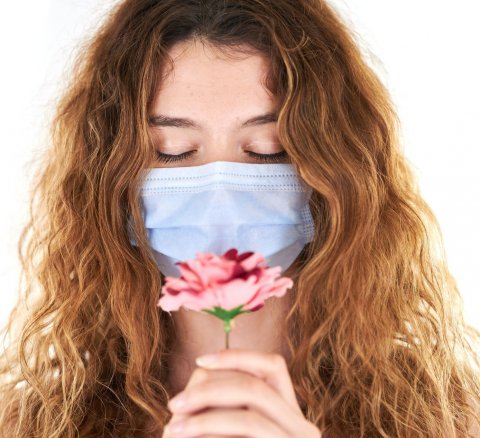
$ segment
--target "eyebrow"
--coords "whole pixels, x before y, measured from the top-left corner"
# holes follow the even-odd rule
[[[149,117],[148,120],[149,125],[153,127],[169,127],[188,128],[201,130],[203,126],[191,119],[186,118],[172,117],[166,115],[158,114]],[[278,114],[275,112],[270,112],[264,114],[258,115],[248,119],[241,124],[240,128],[255,126],[276,122]]]

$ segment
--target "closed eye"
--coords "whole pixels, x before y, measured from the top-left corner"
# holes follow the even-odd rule
[[[276,162],[284,160],[288,155],[286,151],[284,150],[277,153],[271,154],[258,154],[254,152],[248,151],[246,151],[247,154],[252,157],[258,160],[268,162]]]
[[[288,153],[284,150],[278,153],[270,154],[260,154],[253,152],[249,151],[245,151],[249,156],[259,161],[264,162],[276,162],[283,161],[287,157]],[[193,155],[197,151],[195,150],[176,155],[167,154],[157,151],[157,156],[158,160],[167,163],[179,161],[183,160]]]
[[[181,154],[175,155],[165,154],[158,151],[156,151],[157,155],[157,157],[160,161],[168,163],[171,162],[179,161],[188,157],[194,154],[196,152],[194,151],[189,151]]]

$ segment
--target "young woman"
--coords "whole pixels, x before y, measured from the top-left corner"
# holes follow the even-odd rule
[[[399,144],[397,117],[387,90],[363,59],[352,35],[327,2],[320,0],[123,0],[81,51],[52,123],[50,149],[36,176],[31,218],[19,243],[25,281],[23,295],[4,330],[11,340],[1,360],[0,437],[167,437],[182,436],[301,437],[479,437],[480,374],[477,350],[480,333],[464,323],[461,296],[445,262],[439,225],[422,197]],[[232,349],[223,350],[224,333],[217,319],[205,313],[180,310],[171,314],[156,306],[162,284],[189,242],[201,242],[200,235],[220,213],[226,218],[225,245],[237,243],[235,218],[243,218],[248,241],[263,249],[271,242],[278,243],[269,260],[282,260],[283,275],[291,277],[295,286],[282,297],[269,299],[260,311],[240,315],[230,338]],[[253,191],[261,193],[254,204],[237,202],[240,195],[231,190],[231,198],[191,211],[200,198],[195,181],[206,174],[221,178],[226,185],[238,177],[247,177]],[[172,181],[176,196],[151,198],[146,209],[144,203],[145,171],[155,172],[159,194],[164,180]],[[154,221],[176,201],[181,207],[168,223]],[[195,363],[198,356],[219,351],[215,367]],[[292,189],[291,179],[310,187],[309,197]],[[295,218],[302,207],[302,224],[311,234],[297,232]],[[265,233],[248,234],[266,217]],[[263,190],[262,179],[274,185],[275,191]],[[187,401],[175,407],[172,398]],[[292,202],[272,202],[282,196]],[[174,431],[179,422],[184,432]],[[186,186],[192,198],[184,196]]]

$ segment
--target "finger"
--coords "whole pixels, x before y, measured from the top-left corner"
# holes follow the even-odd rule
[[[222,379],[231,379],[240,371],[232,370],[220,370],[212,370],[200,367],[196,367],[191,374],[188,382],[184,390],[206,380],[210,380],[213,379],[217,380]]]
[[[213,409],[187,418],[180,423],[169,425],[166,429],[166,433],[169,434],[174,432],[186,437],[207,435],[207,436],[219,434],[230,436],[238,435],[251,438],[288,438],[289,436],[286,431],[264,416],[255,411],[230,409]],[[178,430],[173,426],[179,426]]]
[[[193,437],[196,438],[246,438],[245,436],[239,435],[232,435],[234,436],[228,435],[230,436],[223,435],[219,435],[203,434],[205,435],[200,435]]]
[[[206,409],[201,409],[197,411],[193,412],[177,413],[173,413],[168,422],[164,425],[164,429],[163,433],[162,438],[165,438],[169,436],[166,434],[167,425],[168,426],[177,422],[184,420],[190,416],[205,411],[212,409],[210,408],[204,408]]]
[[[225,370],[208,370],[204,368],[196,368],[191,375],[189,380],[185,388],[187,388],[199,383],[208,379],[231,378],[233,373],[237,373],[237,371]],[[167,424],[171,424],[186,418],[195,412],[182,413],[178,412],[174,412]],[[207,408],[203,410],[207,410],[211,408]]]
[[[208,370],[201,368],[196,368],[192,373],[183,391],[178,392],[175,396],[170,398],[168,403],[170,403],[170,401],[174,399],[186,389],[196,384],[209,378],[211,378],[211,376],[209,376]],[[185,415],[178,413],[174,413],[174,416],[179,415],[185,416]],[[170,423],[174,420],[173,416],[169,421]]]
[[[257,411],[279,425],[285,430],[293,433],[305,420],[302,413],[295,410],[273,389],[263,380],[245,373],[239,373],[234,383],[231,379],[207,380],[199,383],[186,389],[169,402],[169,408],[172,412],[179,413],[193,412],[207,407],[222,408],[228,407],[245,408]],[[176,404],[179,400],[184,400],[181,405]]]
[[[228,435],[228,436],[224,434],[220,435],[204,434],[202,435],[197,435],[191,438],[249,438],[242,435]]]
[[[200,356],[197,360],[197,365],[211,369],[225,368],[239,370],[251,373],[264,380],[272,387],[294,408],[299,412],[302,412],[296,396],[285,359],[282,355],[274,353],[260,353],[255,351],[238,349],[227,349],[213,355]],[[200,358],[208,358],[212,358],[211,362],[201,362]]]

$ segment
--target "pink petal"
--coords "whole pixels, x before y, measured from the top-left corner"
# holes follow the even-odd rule
[[[191,289],[191,284],[187,282],[183,279],[181,278],[171,277],[167,277],[165,283],[162,288],[162,291],[168,291],[168,293],[175,294],[183,290],[190,289]]]
[[[258,266],[263,267],[264,263],[265,265],[265,260],[263,256],[259,253],[253,253],[253,254],[244,260],[243,260],[238,264],[246,271],[250,271],[254,269]]]
[[[273,285],[267,284],[261,287],[256,295],[246,304],[245,309],[252,310],[259,305],[263,305],[265,300],[274,296],[279,297],[284,296],[287,291],[287,289],[293,287],[293,282],[290,278],[286,277],[282,277],[276,281]]]
[[[186,282],[199,286],[202,282],[202,278],[195,269],[195,263],[199,263],[194,261],[189,261],[187,262],[180,262],[178,266],[180,271],[181,275]]]
[[[199,311],[212,308],[218,304],[214,294],[210,291],[201,295],[194,295],[187,292],[183,291],[174,296],[167,294],[161,297],[157,305],[166,311],[176,311],[182,306],[188,309]]]
[[[254,284],[254,279],[250,278],[246,280],[242,279],[235,279],[227,283],[218,286],[217,291],[219,306],[225,309],[231,309],[239,306],[239,305],[247,303],[256,293],[258,288],[256,284]]]
[[[208,279],[205,284],[211,285],[215,283],[228,281],[231,277],[231,273],[233,266],[229,267],[224,265],[221,266],[217,265],[207,265],[202,268],[206,278]]]

